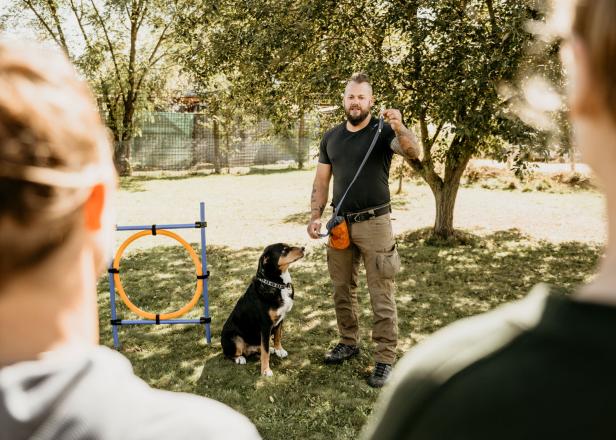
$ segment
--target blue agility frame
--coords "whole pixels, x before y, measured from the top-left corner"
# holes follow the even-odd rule
[[[118,329],[120,325],[177,324],[203,324],[205,327],[205,337],[208,344],[211,344],[211,331],[210,327],[211,319],[209,315],[209,306],[208,283],[209,273],[207,269],[206,242],[206,230],[207,224],[205,220],[205,206],[204,202],[200,202],[200,222],[184,224],[171,224],[128,226],[116,226],[116,231],[134,231],[156,229],[185,229],[200,228],[201,256],[201,264],[202,272],[205,276],[199,279],[203,284],[202,295],[204,307],[204,315],[198,319],[144,320],[129,320],[117,319],[116,297],[113,264],[112,258],[109,268],[109,284],[111,315],[111,321],[114,345],[116,349],[120,348]]]

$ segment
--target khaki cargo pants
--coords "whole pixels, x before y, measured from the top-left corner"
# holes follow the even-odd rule
[[[328,267],[334,290],[334,301],[338,327],[342,344],[357,345],[359,338],[358,306],[357,295],[358,278],[360,259],[364,263],[373,313],[372,339],[376,344],[375,361],[390,364],[395,361],[395,352],[398,336],[394,277],[401,267],[391,226],[390,213],[372,219],[350,225],[351,244],[347,249],[339,250],[328,247],[327,252]]]

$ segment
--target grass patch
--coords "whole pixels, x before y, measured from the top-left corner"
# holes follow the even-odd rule
[[[518,190],[524,192],[539,192],[556,193],[560,194],[583,191],[596,191],[597,185],[590,176],[576,172],[546,172],[534,171],[531,167],[531,172],[525,175],[521,178],[516,177],[512,171],[508,169],[480,166],[478,167],[469,165],[465,171],[461,180],[461,187],[480,187],[484,189],[509,191]]]
[[[317,248],[292,270],[296,293],[295,306],[286,319],[283,343],[290,355],[285,359],[272,358],[273,379],[260,378],[258,360],[252,359],[244,366],[238,366],[223,358],[220,347],[219,334],[226,317],[256,271],[256,262],[261,250],[256,248],[234,250],[224,247],[208,247],[208,267],[210,271],[210,313],[212,317],[212,345],[205,345],[202,326],[137,326],[119,329],[122,351],[131,361],[137,374],[154,387],[194,393],[219,400],[248,416],[266,439],[356,439],[378,395],[378,391],[370,388],[364,381],[372,364],[370,334],[371,311],[363,271],[360,286],[360,302],[363,343],[361,355],[342,366],[325,366],[322,362],[323,352],[338,341],[324,248]],[[426,241],[426,230],[403,235],[398,240],[403,269],[398,276],[399,354],[438,329],[457,319],[486,311],[502,303],[523,297],[536,282],[546,281],[571,293],[575,286],[590,276],[601,252],[600,246],[575,242],[557,244],[533,240],[516,230],[500,231],[482,238],[466,234],[453,248]],[[128,254],[121,262],[122,278],[125,289],[133,301],[146,310],[158,313],[178,309],[190,299],[194,290],[194,269],[184,250],[178,246],[161,246]],[[102,343],[112,347],[107,279],[102,279],[99,285],[100,326]],[[129,319],[135,317],[121,305],[118,317]],[[203,309],[197,307],[186,316],[197,317]]]
[[[221,168],[220,174],[216,174],[212,168],[203,169],[171,170],[136,171],[130,176],[124,176],[119,179],[119,186],[121,190],[128,192],[142,192],[147,191],[147,182],[156,181],[179,181],[188,179],[227,175],[239,176],[260,175],[275,175],[296,172],[299,170],[295,167],[287,164],[285,165],[256,165],[249,167],[245,167]],[[311,169],[308,165],[304,170]]]
[[[145,172],[140,175],[135,175],[128,177],[121,177],[119,180],[119,186],[121,190],[129,192],[142,192],[147,191],[146,183],[152,181],[173,181],[190,179],[198,177],[203,177],[204,173],[194,172],[175,172],[177,173],[160,171],[159,172],[145,173]]]
[[[307,225],[311,218],[311,211],[305,211],[297,213],[286,216],[281,221],[286,224],[292,224]],[[325,221],[326,223],[326,218]]]

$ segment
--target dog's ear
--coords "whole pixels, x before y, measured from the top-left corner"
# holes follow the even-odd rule
[[[268,262],[269,258],[267,255],[262,255],[259,260],[258,270],[260,273],[263,269],[263,266]]]

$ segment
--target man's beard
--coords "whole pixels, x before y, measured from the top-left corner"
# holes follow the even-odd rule
[[[353,116],[350,111],[354,109],[349,108],[348,110],[345,110],[346,115],[347,119],[351,124],[351,125],[356,126],[365,120],[364,119],[369,115],[370,111],[369,109],[365,111],[361,110],[361,108],[359,108],[360,112],[357,116]]]

